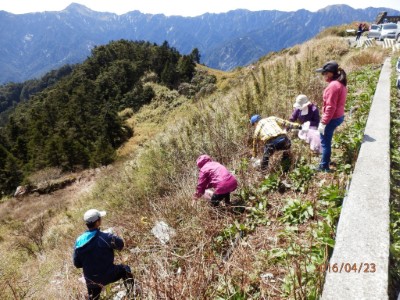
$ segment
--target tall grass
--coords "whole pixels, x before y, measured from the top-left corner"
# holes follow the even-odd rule
[[[303,221],[312,222],[314,230],[307,229],[307,223],[289,229],[280,220],[285,211],[280,194],[286,187],[277,182],[277,190],[272,193],[260,187],[259,175],[248,165],[252,132],[248,121],[251,114],[272,115],[288,118],[292,109],[292,104],[297,94],[305,94],[321,107],[321,95],[325,84],[314,71],[326,61],[351,59],[351,53],[345,40],[335,37],[327,37],[310,41],[297,47],[296,51],[284,51],[259,62],[255,70],[241,69],[233,85],[206,98],[194,99],[184,103],[182,98],[160,98],[158,103],[143,108],[136,116],[136,126],[153,125],[151,138],[133,153],[127,161],[122,162],[106,174],[89,196],[82,197],[70,206],[57,211],[43,241],[43,255],[38,257],[5,255],[5,262],[0,267],[1,275],[0,286],[4,289],[4,299],[58,299],[59,294],[68,299],[81,299],[86,287],[77,280],[82,272],[73,268],[71,261],[72,247],[76,236],[85,229],[80,220],[83,212],[92,206],[108,210],[109,214],[104,220],[104,225],[116,228],[126,241],[126,249],[116,256],[116,261],[130,264],[143,290],[143,299],[279,299],[291,297],[304,299],[312,291],[318,294],[320,287],[314,288],[308,281],[304,287],[298,276],[302,274],[316,285],[321,285],[321,277],[311,277],[310,260],[306,253],[314,251],[316,245],[321,246],[312,264],[321,264],[327,255],[326,241],[319,240],[318,233],[333,234],[317,222],[318,215]],[[239,214],[213,209],[202,200],[192,207],[191,199],[196,183],[198,171],[194,160],[205,152],[231,169],[240,178],[240,186],[234,198],[246,200],[247,213]],[[309,183],[299,182],[299,190],[288,190],[295,197],[306,183],[300,203],[309,203],[316,212],[320,180],[343,186],[339,178],[326,177]],[[161,245],[150,232],[158,220],[163,220],[177,231],[177,235],[166,245]],[[307,148],[294,140],[293,150],[297,169],[303,165],[301,157],[306,156],[305,162],[311,162]],[[31,294],[21,295],[25,291],[12,290],[24,285],[26,274],[32,275],[30,285],[26,286]],[[365,63],[381,63],[377,56]],[[28,271],[12,273],[13,267]],[[277,157],[271,161],[271,168],[277,165]],[[295,178],[278,177],[283,181]],[[264,275],[273,272],[273,279]],[[7,242],[2,244],[1,249],[6,249]],[[6,225],[6,233],[13,231]],[[278,166],[274,172],[280,175]],[[337,213],[327,205],[331,213]],[[224,259],[230,250],[232,255]],[[280,253],[273,249],[284,249]],[[233,239],[239,233],[241,238]],[[35,271],[40,275],[36,280]]]

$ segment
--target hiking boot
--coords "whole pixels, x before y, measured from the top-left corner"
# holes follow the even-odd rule
[[[137,297],[141,295],[141,290],[140,286],[137,281],[136,281],[132,278],[133,279],[128,279],[124,281],[124,284],[127,291],[127,298],[125,299],[137,299]]]

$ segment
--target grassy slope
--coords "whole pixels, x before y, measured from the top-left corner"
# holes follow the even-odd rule
[[[80,215],[88,208],[95,207],[108,210],[109,214],[104,220],[104,227],[113,226],[124,238],[128,249],[117,255],[117,260],[130,264],[143,287],[146,299],[211,299],[233,297],[237,299],[261,298],[278,299],[292,296],[290,288],[297,291],[297,298],[306,294],[299,286],[295,272],[311,264],[301,252],[320,242],[312,235],[318,232],[319,209],[318,198],[321,186],[333,185],[343,190],[346,180],[345,173],[315,175],[307,185],[306,191],[287,190],[283,193],[274,190],[274,180],[261,180],[257,172],[248,167],[244,158],[248,158],[251,129],[247,124],[249,115],[256,112],[266,115],[272,114],[284,117],[289,115],[294,97],[302,92],[321,105],[320,96],[324,85],[312,70],[328,59],[338,59],[348,73],[366,64],[379,64],[384,54],[377,49],[363,51],[349,49],[346,40],[326,36],[259,60],[254,71],[245,68],[229,73],[211,70],[218,78],[219,90],[208,98],[188,102],[180,98],[160,96],[158,101],[143,109],[130,120],[136,136],[120,150],[121,160],[111,169],[104,170],[92,191],[81,195],[76,194],[65,203],[50,205],[43,213],[43,222],[28,214],[19,220],[2,221],[0,229],[2,254],[0,287],[5,291],[6,299],[13,299],[26,293],[26,298],[41,299],[82,298],[86,288],[77,280],[82,273],[71,265],[72,246],[77,235],[84,230]],[[233,214],[226,211],[212,209],[203,201],[191,207],[191,195],[195,186],[197,171],[194,161],[200,153],[208,153],[234,170],[240,180],[240,193],[236,197],[247,201],[245,205],[250,208],[245,214]],[[280,220],[290,208],[287,199],[299,199],[299,203],[314,209],[314,216],[309,215],[302,223],[290,226]],[[163,220],[175,229],[177,234],[167,246],[160,245],[150,232],[156,220]],[[309,156],[308,148],[295,140],[293,147],[293,160],[299,167],[302,156],[309,163],[316,163],[318,158]],[[245,235],[226,263],[221,259],[229,249],[239,227]],[[295,182],[296,177],[285,177],[279,173],[278,154],[271,163],[270,174],[278,174],[278,181]],[[355,94],[362,94],[367,87],[359,84]],[[322,277],[315,276],[313,286],[317,286]],[[297,255],[287,256],[291,251]],[[28,254],[30,248],[33,255]]]

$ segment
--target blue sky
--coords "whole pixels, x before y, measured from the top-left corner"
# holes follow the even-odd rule
[[[4,0],[0,0],[0,10],[4,10],[16,14],[45,11],[61,11],[73,2],[82,4],[95,11],[102,11],[113,12],[119,14],[123,14],[130,11],[138,10],[144,13],[156,14],[161,13],[168,15],[197,16],[207,12],[214,13],[219,13],[241,8],[253,11],[264,10],[272,10],[293,11],[304,8],[311,11],[315,11],[328,5],[335,4],[346,4],[356,8],[365,8],[370,6],[377,7],[386,7],[395,9],[400,11],[400,0],[381,0],[372,2],[361,0],[333,1],[309,0],[304,1],[294,0],[199,0],[193,1],[187,0],[103,0]]]

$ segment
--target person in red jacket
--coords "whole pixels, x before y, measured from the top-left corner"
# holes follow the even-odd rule
[[[336,61],[329,61],[323,65],[323,67],[315,71],[321,73],[328,85],[323,92],[323,99],[322,116],[318,128],[321,138],[322,155],[320,165],[315,169],[319,171],[331,172],[329,168],[331,156],[331,144],[334,131],[344,120],[344,110],[347,94],[347,79],[345,71],[339,67]]]
[[[214,206],[218,206],[220,201],[224,200],[226,205],[230,205],[230,193],[234,191],[237,187],[237,181],[235,177],[221,164],[217,162],[212,160],[210,156],[206,155],[200,155],[197,160],[197,165],[200,170],[199,173],[198,182],[196,192],[192,198],[197,199],[204,195],[206,189],[213,188],[214,192],[211,198],[211,204]]]

